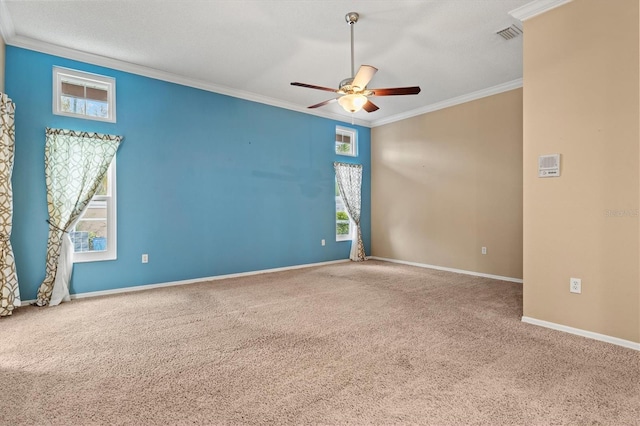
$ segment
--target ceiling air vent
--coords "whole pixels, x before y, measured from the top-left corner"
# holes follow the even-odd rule
[[[523,33],[521,29],[514,25],[511,26],[501,30],[496,33],[497,34],[504,38],[505,40],[509,40],[519,36],[519,35]]]

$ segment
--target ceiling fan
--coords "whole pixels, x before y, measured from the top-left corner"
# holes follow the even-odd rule
[[[374,67],[369,65],[364,65],[360,66],[358,73],[354,75],[354,26],[359,18],[359,14],[355,12],[350,12],[346,14],[345,19],[350,26],[351,40],[351,77],[341,81],[337,89],[296,82],[292,82],[291,85],[337,93],[341,96],[307,107],[310,108],[317,108],[337,101],[347,112],[354,113],[363,109],[368,112],[374,112],[380,108],[367,98],[373,96],[411,95],[418,94],[421,90],[419,86],[393,88],[367,89],[367,85],[378,70]]]

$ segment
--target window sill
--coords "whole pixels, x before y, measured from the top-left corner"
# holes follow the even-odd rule
[[[104,261],[117,260],[117,256],[115,253],[101,252],[95,252],[93,253],[74,253],[73,258],[73,263],[80,263],[95,262]]]
[[[340,237],[336,237],[336,242],[351,241],[353,241],[353,238],[351,237],[346,237],[342,238]]]

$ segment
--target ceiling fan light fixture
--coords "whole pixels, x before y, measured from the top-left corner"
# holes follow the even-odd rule
[[[338,103],[342,106],[344,110],[348,112],[353,113],[360,111],[367,102],[368,101],[367,97],[361,94],[348,94],[343,96],[338,99]]]
[[[317,108],[337,101],[342,108],[347,112],[354,113],[364,109],[368,114],[376,111],[380,108],[368,99],[369,96],[413,95],[420,93],[420,86],[373,89],[366,89],[369,83],[378,69],[370,65],[361,65],[357,73],[355,73],[354,60],[354,38],[353,29],[360,16],[355,12],[350,12],[345,16],[346,22],[350,25],[351,38],[351,76],[341,81],[337,90],[326,87],[297,82],[291,82],[290,85],[337,93],[335,94],[342,95],[310,106],[307,108]]]

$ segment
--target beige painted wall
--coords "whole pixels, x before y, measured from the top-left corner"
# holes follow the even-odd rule
[[[576,0],[525,22],[524,31],[524,316],[535,318],[640,343],[639,204],[640,186],[639,163],[639,99],[639,0]],[[562,176],[558,178],[536,178],[537,156],[550,153],[562,153]],[[582,278],[582,295],[569,294],[569,277]]]
[[[522,88],[382,126],[372,129],[372,255],[382,257],[516,278],[522,278]],[[488,255],[481,255],[481,246],[488,247]]]

